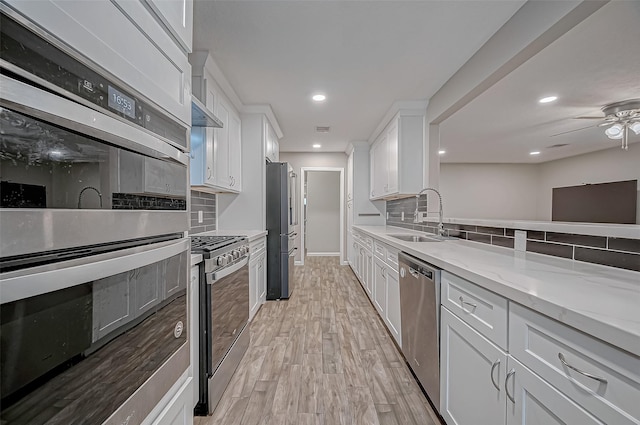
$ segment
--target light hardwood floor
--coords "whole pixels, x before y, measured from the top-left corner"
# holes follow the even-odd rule
[[[430,407],[358,281],[348,266],[340,266],[337,257],[306,257],[305,266],[296,266],[294,291],[289,301],[267,301],[251,323],[251,344],[213,415],[209,417],[195,417],[195,425],[387,425],[430,425],[437,424]]]

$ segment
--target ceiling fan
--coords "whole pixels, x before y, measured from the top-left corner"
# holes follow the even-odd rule
[[[621,148],[627,151],[628,147],[629,130],[633,131],[636,135],[640,135],[640,99],[632,99],[613,103],[603,106],[602,110],[605,116],[603,117],[577,117],[574,119],[593,119],[602,120],[604,121],[596,125],[599,127],[608,127],[604,132],[610,139],[621,140]],[[572,131],[576,131],[592,127],[590,126]]]

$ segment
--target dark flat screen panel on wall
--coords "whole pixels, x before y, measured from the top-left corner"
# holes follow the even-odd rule
[[[637,186],[637,180],[624,181],[555,188],[552,189],[552,221],[608,223],[636,224]]]

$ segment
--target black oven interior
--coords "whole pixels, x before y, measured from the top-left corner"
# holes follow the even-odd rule
[[[184,165],[147,156],[109,144],[6,108],[0,108],[0,126],[3,130],[0,136],[0,179],[2,186],[0,197],[0,208],[112,209],[181,210],[186,210],[186,169]]]
[[[60,290],[2,304],[0,310],[1,413],[0,420],[3,424],[76,423],[102,423],[186,342],[187,305],[186,294],[189,254],[185,251],[177,255],[118,274]]]

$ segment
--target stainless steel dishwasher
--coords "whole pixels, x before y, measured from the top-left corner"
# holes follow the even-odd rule
[[[439,373],[439,364],[440,284],[440,269],[422,261],[401,251],[399,258],[402,344],[402,351],[407,362],[434,406],[439,411],[440,396]]]

